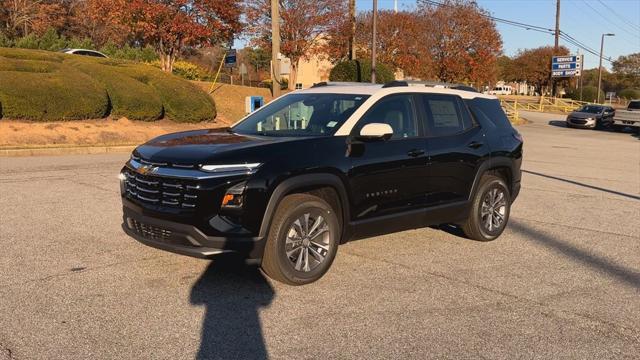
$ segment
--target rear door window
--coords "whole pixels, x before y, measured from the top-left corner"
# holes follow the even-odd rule
[[[426,117],[425,116],[427,133],[430,136],[447,136],[460,133],[471,128],[473,124],[469,115],[462,106],[461,102],[456,96],[435,94],[425,94],[421,96]]]

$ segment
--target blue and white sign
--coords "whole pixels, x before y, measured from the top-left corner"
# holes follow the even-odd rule
[[[230,49],[227,53],[224,60],[224,63],[226,67],[234,67],[237,61],[237,57],[236,50],[234,49]]]
[[[580,76],[582,67],[582,60],[583,60],[581,55],[568,55],[564,56],[552,56],[552,65],[551,69],[552,73],[552,77],[569,77]]]

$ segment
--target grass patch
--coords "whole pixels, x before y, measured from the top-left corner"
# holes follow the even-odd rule
[[[149,65],[120,60],[94,58],[36,50],[0,48],[0,117],[44,121],[101,118],[109,115],[137,120],[156,120],[165,116],[174,121],[181,122],[197,122],[214,119],[216,115],[215,105],[211,97],[186,80],[163,72]]]

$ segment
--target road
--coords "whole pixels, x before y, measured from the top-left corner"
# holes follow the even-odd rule
[[[126,158],[125,154],[0,159],[0,359],[95,359],[270,358],[274,359],[431,358],[616,358],[636,358],[640,352],[640,140],[632,134],[565,129],[559,115],[525,114],[533,123],[518,127],[526,140],[522,193],[513,207],[511,222],[502,237],[490,243],[473,242],[441,229],[419,229],[342,245],[330,272],[316,284],[294,288],[267,280],[255,267],[192,259],[146,247],[123,235],[117,173]]]

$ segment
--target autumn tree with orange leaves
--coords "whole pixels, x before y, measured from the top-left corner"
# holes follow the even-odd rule
[[[160,0],[127,0],[127,15],[123,20],[132,24],[137,36],[139,36],[143,43],[154,46],[160,59],[161,67],[164,71],[171,72],[176,59],[183,49],[190,46],[195,47],[229,42],[241,29],[240,16],[242,12],[241,0]]]
[[[493,82],[496,77],[496,61],[502,50],[502,40],[493,20],[487,17],[488,13],[477,5],[476,1],[462,0],[446,0],[437,5],[432,1],[418,0],[418,11],[425,21],[423,31],[424,36],[423,43],[431,57],[433,74],[436,79],[445,82],[464,82],[479,85]]]
[[[405,76],[427,78],[431,77],[431,57],[424,45],[424,19],[414,12],[402,11],[397,12],[386,10],[378,12],[376,52],[377,56],[377,61],[403,71]],[[371,55],[372,41],[372,12],[365,12],[357,16],[356,23],[356,41],[359,57],[369,59]]]
[[[298,65],[301,59],[308,59],[317,53],[326,54],[325,49],[328,39],[328,34],[342,23],[341,19],[345,17],[346,2],[342,0],[279,0],[281,24],[280,32],[281,36],[281,53],[291,60],[291,71],[289,85],[291,89],[295,88]],[[271,48],[271,25],[270,0],[245,0],[245,13],[248,25],[247,31],[252,38],[253,44],[267,50]]]

